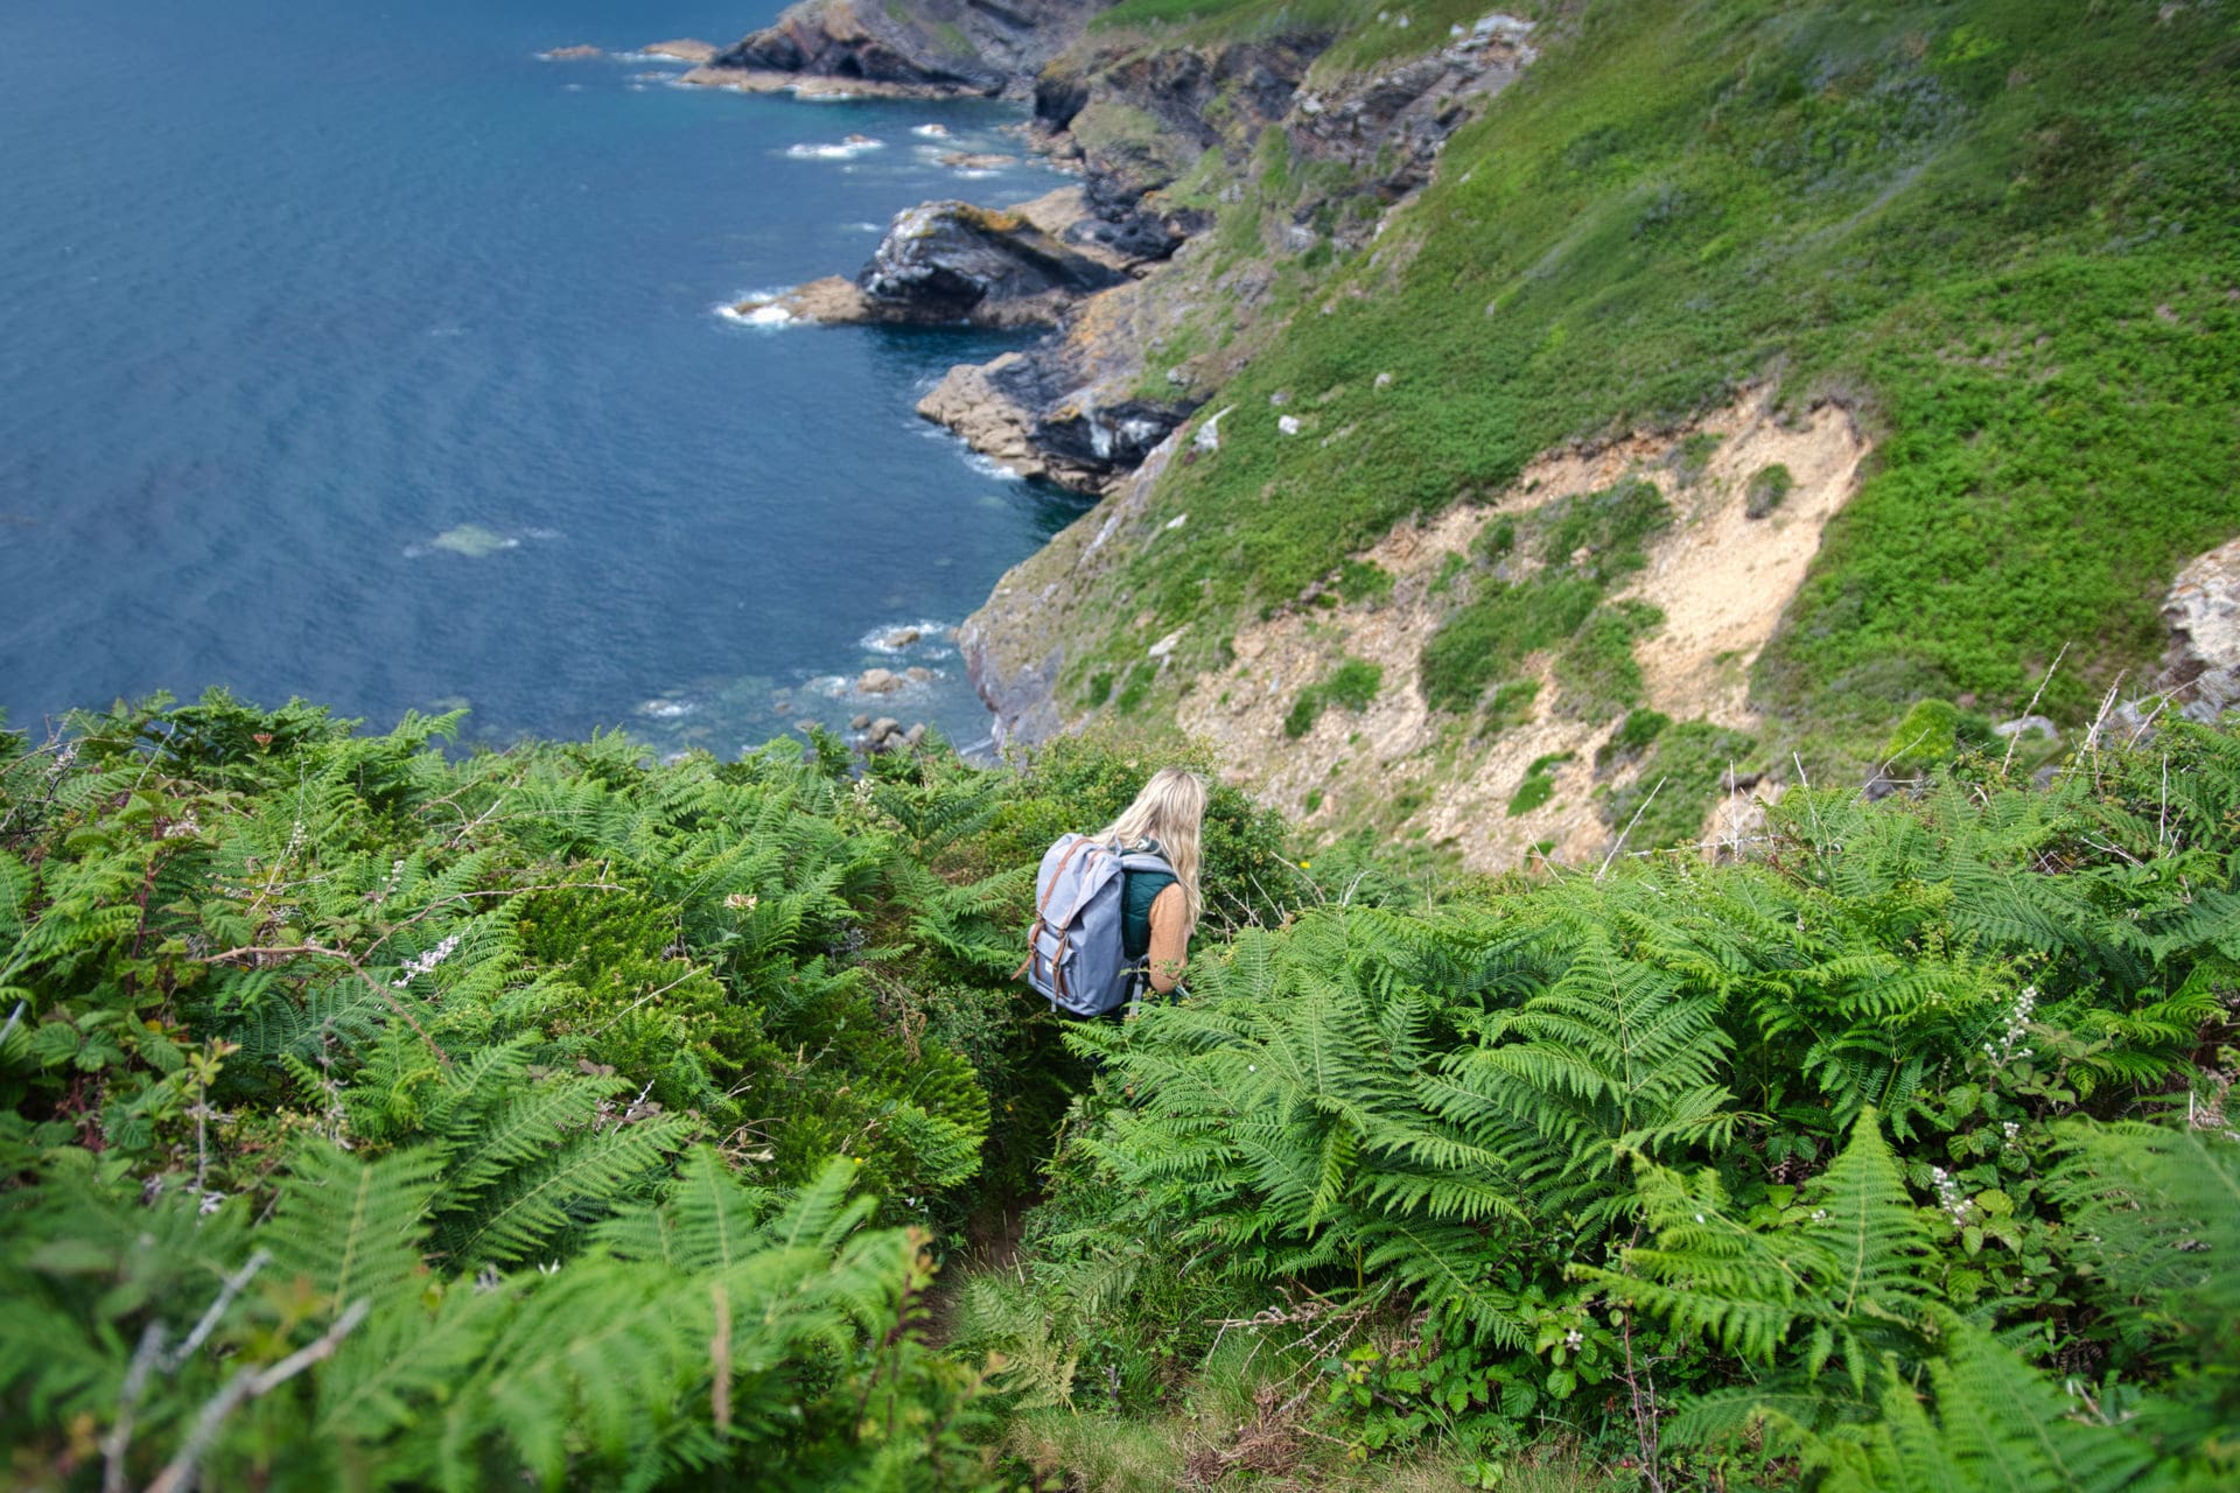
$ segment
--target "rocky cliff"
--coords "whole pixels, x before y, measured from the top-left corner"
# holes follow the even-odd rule
[[[1080,36],[1090,19],[1113,0],[912,0],[907,6],[862,0],[801,0],[770,26],[717,53],[694,81],[722,85],[748,73],[812,78],[934,97],[971,94],[1024,96],[1041,67]]]
[[[1430,54],[1375,68],[1316,70],[1337,37],[1327,32],[1276,33],[1246,41],[1191,45],[1089,37],[1045,67],[1035,86],[1035,121],[1043,149],[1084,169],[1090,214],[1072,236],[1127,258],[1137,278],[1075,305],[1050,340],[987,365],[958,367],[921,403],[919,411],[1015,469],[1095,494],[1134,468],[1261,345],[1291,308],[1266,316],[1277,263],[1360,248],[1375,235],[1386,211],[1423,185],[1446,139],[1533,58],[1527,24],[1497,14]]]
[[[1178,722],[1231,753],[1231,767],[1329,835],[1416,836],[1470,863],[1743,835],[1706,815],[1824,768],[1880,791],[1955,752],[2014,744],[2023,769],[2054,730],[2081,729],[2121,680],[2150,678],[2167,637],[2156,614],[2179,567],[2240,531],[2240,456],[2221,413],[2240,400],[2231,172],[2240,144],[2208,11],[2057,4],[2059,26],[1980,0],[1921,14],[1706,0],[1546,5],[1466,19],[1434,37],[1410,10],[1212,1],[1064,20],[1071,38],[1003,81],[902,51],[880,21],[828,6],[732,60],[841,86],[997,91],[1032,98],[1037,146],[1083,173],[1062,214],[946,206],[906,222],[836,302],[881,319],[1054,324],[1034,347],[950,372],[919,408],[1010,466],[1103,498],[1095,510],[1006,577],[959,635],[974,678],[1012,740],[1115,717]],[[2165,682],[2213,712],[2240,669],[2174,655]],[[2229,606],[2200,579],[2171,600],[2188,639],[2215,633]]]

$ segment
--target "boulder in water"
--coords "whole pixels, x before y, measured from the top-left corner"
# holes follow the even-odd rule
[[[643,56],[664,58],[697,65],[710,63],[720,50],[713,44],[696,39],[681,38],[649,44],[639,49]]]

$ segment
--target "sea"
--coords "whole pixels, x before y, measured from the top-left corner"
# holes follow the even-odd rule
[[[468,744],[624,730],[663,754],[700,746],[723,756],[864,713],[932,724],[965,748],[988,735],[951,635],[1004,571],[1081,513],[1080,499],[1004,475],[912,411],[952,363],[984,360],[1023,339],[970,331],[751,324],[723,314],[741,296],[860,268],[895,212],[932,197],[1015,203],[1063,182],[1021,149],[1019,107],[995,102],[808,101],[677,86],[685,65],[628,54],[673,36],[727,43],[772,19],[780,6],[632,0],[72,0],[0,5],[0,706],[11,729],[43,732],[67,709],[220,686],[267,706],[300,696],[383,730],[406,713],[465,709]],[[965,173],[938,160],[955,151],[1013,156],[1015,166]],[[854,684],[872,666],[904,676],[900,691],[867,697]],[[543,50],[600,47],[596,60],[540,60]]]

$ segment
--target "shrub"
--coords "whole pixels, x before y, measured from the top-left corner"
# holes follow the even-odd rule
[[[1514,585],[1483,577],[1476,597],[1445,619],[1424,646],[1419,661],[1419,678],[1431,708],[1460,713],[1474,709],[1487,687],[1498,679],[1513,678],[1526,656],[1567,639],[1594,610],[1601,588],[1582,578],[1538,576]]]
[[[1595,765],[1598,774],[1606,773],[1638,759],[1671,723],[1670,716],[1652,710],[1631,710],[1610,737],[1597,751]]]
[[[1652,483],[1632,478],[1603,490],[1559,500],[1504,533],[1505,518],[1490,528],[1504,546],[1525,544],[1537,554],[1542,567],[1514,583],[1483,575],[1472,599],[1445,618],[1421,651],[1418,675],[1431,708],[1461,713],[1474,709],[1488,686],[1498,679],[1513,678],[1529,654],[1572,642],[1570,669],[1584,714],[1629,704],[1640,688],[1638,670],[1629,657],[1631,636],[1653,624],[1638,603],[1598,618],[1597,609],[1606,593],[1646,563],[1645,543],[1671,523],[1671,509]]]
[[[1762,467],[1750,480],[1745,495],[1745,515],[1752,520],[1766,518],[1781,505],[1794,486],[1794,479],[1787,465],[1777,463]]]
[[[1691,486],[1701,478],[1722,439],[1721,435],[1706,431],[1696,431],[1683,438],[1671,455],[1671,465],[1675,481],[1683,486]]]
[[[1635,640],[1663,624],[1664,616],[1660,609],[1636,599],[1598,607],[1558,654],[1553,669],[1561,692],[1557,706],[1565,716],[1597,723],[1639,702],[1645,682],[1632,648]]]
[[[1517,817],[1540,807],[1550,800],[1555,790],[1554,767],[1572,759],[1573,754],[1564,752],[1539,757],[1531,763],[1507,807],[1507,817]]]
[[[1349,558],[1341,564],[1335,588],[1345,603],[1357,605],[1376,605],[1390,599],[1395,585],[1395,578],[1391,572],[1374,563]]]
[[[1326,679],[1303,690],[1286,717],[1284,724],[1285,735],[1294,739],[1305,736],[1327,706],[1335,706],[1354,712],[1365,710],[1373,703],[1382,683],[1382,666],[1363,660],[1347,658]]]
[[[1757,744],[1752,736],[1704,721],[1692,721],[1666,727],[1655,735],[1654,745],[1631,784],[1612,793],[1604,802],[1603,820],[1626,837],[1626,848],[1639,851],[1695,844],[1711,806],[1725,794],[1729,770],[1744,771]]]
[[[1645,546],[1650,538],[1670,527],[1674,513],[1654,483],[1632,477],[1603,490],[1560,500],[1532,517],[1541,559],[1548,566],[1573,569],[1606,589],[1646,564]]]
[[[1958,747],[1959,710],[1946,700],[1924,699],[1912,704],[1883,745],[1881,755],[1885,771],[1901,775],[1913,776],[1952,759]]]
[[[1497,733],[1512,726],[1528,723],[1533,717],[1533,706],[1540,689],[1539,680],[1517,680],[1504,683],[1495,689],[1485,711],[1485,730]]]

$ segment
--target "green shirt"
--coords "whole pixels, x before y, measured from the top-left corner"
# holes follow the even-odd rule
[[[1150,913],[1152,904],[1160,893],[1177,882],[1177,877],[1159,871],[1125,872],[1123,890],[1123,934],[1124,954],[1130,962],[1144,960],[1150,949]],[[1147,841],[1129,849],[1157,854],[1162,853],[1156,841]]]

